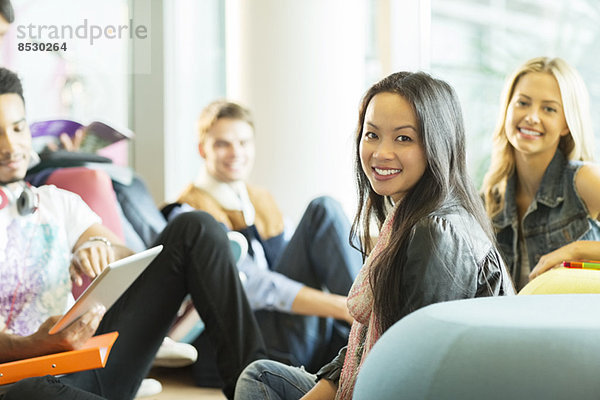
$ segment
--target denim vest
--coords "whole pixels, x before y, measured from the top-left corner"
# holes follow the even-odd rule
[[[522,227],[531,269],[536,265],[541,256],[576,240],[600,240],[600,223],[589,216],[587,209],[575,188],[575,175],[583,163],[578,161],[568,161],[559,149],[557,150],[552,160],[547,168],[535,197],[523,217]],[[516,172],[507,181],[505,197],[505,204],[503,210],[492,219],[499,247],[513,280],[517,282],[519,278],[521,261],[519,260],[518,241],[519,223],[516,202]]]

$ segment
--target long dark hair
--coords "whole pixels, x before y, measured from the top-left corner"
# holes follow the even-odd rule
[[[461,110],[456,94],[450,85],[425,73],[397,72],[376,83],[366,92],[361,103],[355,141],[355,169],[359,201],[350,236],[351,243],[359,237],[364,258],[372,249],[371,223],[375,222],[380,228],[392,203],[391,198],[382,196],[374,192],[361,166],[359,149],[367,107],[374,96],[382,92],[399,94],[411,104],[417,117],[419,133],[427,159],[427,167],[422,177],[404,197],[397,208],[389,245],[374,262],[370,278],[374,296],[374,308],[383,332],[399,319],[399,313],[404,300],[399,292],[401,272],[406,260],[405,254],[411,231],[417,222],[444,204],[452,203],[460,205],[475,217],[490,239],[494,241],[491,226],[477,192],[471,182],[466,169],[465,134]]]

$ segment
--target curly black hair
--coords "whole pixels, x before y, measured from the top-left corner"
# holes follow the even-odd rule
[[[18,94],[24,102],[23,90],[20,78],[17,75],[17,74],[5,68],[0,67],[0,95],[5,94],[12,94],[10,93]]]
[[[14,10],[10,1],[11,0],[0,0],[0,16],[1,16],[9,23],[13,23],[15,18]]]

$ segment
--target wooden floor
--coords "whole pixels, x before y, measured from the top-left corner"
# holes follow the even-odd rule
[[[139,399],[148,400],[184,400],[188,399],[203,400],[227,400],[220,389],[202,388],[195,386],[191,374],[190,368],[154,368],[148,376],[162,382],[163,390],[160,394],[146,397],[139,397]]]

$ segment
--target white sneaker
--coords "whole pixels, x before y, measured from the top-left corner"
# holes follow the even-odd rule
[[[152,378],[145,378],[142,382],[136,394],[135,398],[151,396],[158,394],[162,392],[162,387],[161,383],[157,380]]]
[[[177,342],[166,336],[155,357],[153,366],[158,367],[168,367],[173,368],[184,367],[192,364],[197,360],[198,354],[195,347],[186,343]]]

